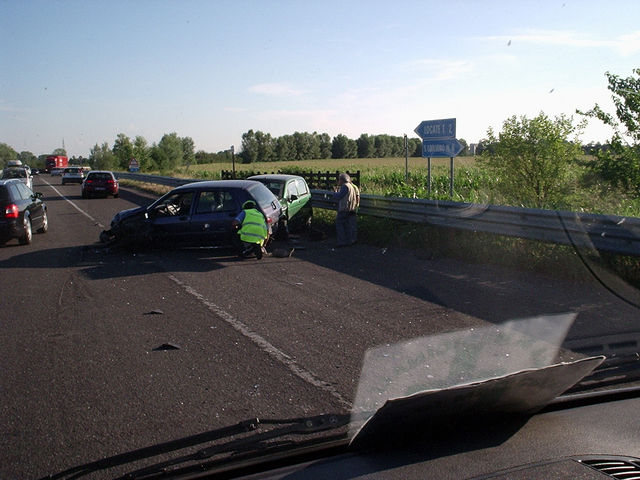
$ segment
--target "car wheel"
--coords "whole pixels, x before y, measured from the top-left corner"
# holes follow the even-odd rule
[[[85,199],[88,197],[87,193],[84,191],[82,191],[82,198]]]
[[[31,223],[30,219],[25,217],[23,225],[24,232],[23,234],[19,239],[19,243],[22,245],[27,245],[31,243],[32,241],[32,232]]]
[[[117,193],[113,195],[113,198],[118,198],[119,196],[119,194]]]
[[[46,233],[48,230],[48,216],[46,211],[44,211],[43,216],[42,224],[40,228],[38,229],[38,233]]]

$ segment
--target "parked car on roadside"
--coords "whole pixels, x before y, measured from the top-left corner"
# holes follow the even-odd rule
[[[254,180],[263,183],[277,197],[281,204],[283,213],[280,222],[281,231],[297,231],[302,230],[310,226],[313,215],[310,190],[304,178],[300,176],[280,174],[265,174],[248,177],[248,180]]]
[[[237,246],[237,235],[232,222],[240,211],[244,202],[248,200],[254,200],[266,218],[271,234],[276,233],[282,209],[277,197],[260,182],[245,180],[195,182],[178,187],[161,197],[150,205],[122,211],[116,214],[112,220],[110,230],[103,231],[99,238],[104,242],[114,240],[123,245],[192,246],[213,246],[220,247]]]
[[[0,219],[0,245],[13,238],[17,238],[20,244],[30,244],[32,240],[32,233],[34,229],[41,233],[45,233],[48,229],[47,205],[42,201],[42,194],[34,192],[18,179],[1,179],[0,184]]]
[[[61,183],[64,185],[68,183],[82,183],[84,179],[84,170],[80,167],[67,167],[63,170]]]
[[[82,183],[82,198],[88,198],[96,196],[106,196],[111,195],[116,199],[119,195],[119,183],[112,171],[95,170],[88,172]]]
[[[14,167],[16,166],[3,169],[1,177],[3,179],[9,179],[14,178],[18,179],[24,183],[28,188],[32,188],[32,178],[29,172],[26,168],[22,167]]]

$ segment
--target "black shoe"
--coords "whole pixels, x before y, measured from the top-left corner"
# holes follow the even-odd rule
[[[261,260],[263,255],[262,248],[261,246],[256,244],[254,247],[254,251],[257,259],[260,260]]]

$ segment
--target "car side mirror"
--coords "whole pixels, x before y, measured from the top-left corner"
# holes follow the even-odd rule
[[[34,192],[34,193],[33,197],[36,198],[42,198],[43,196],[44,195],[40,192]]]

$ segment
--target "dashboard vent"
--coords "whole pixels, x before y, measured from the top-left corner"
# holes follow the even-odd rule
[[[597,470],[613,478],[624,480],[640,480],[640,464],[636,462],[632,462],[618,459],[590,459],[588,460],[580,460],[580,462]]]

